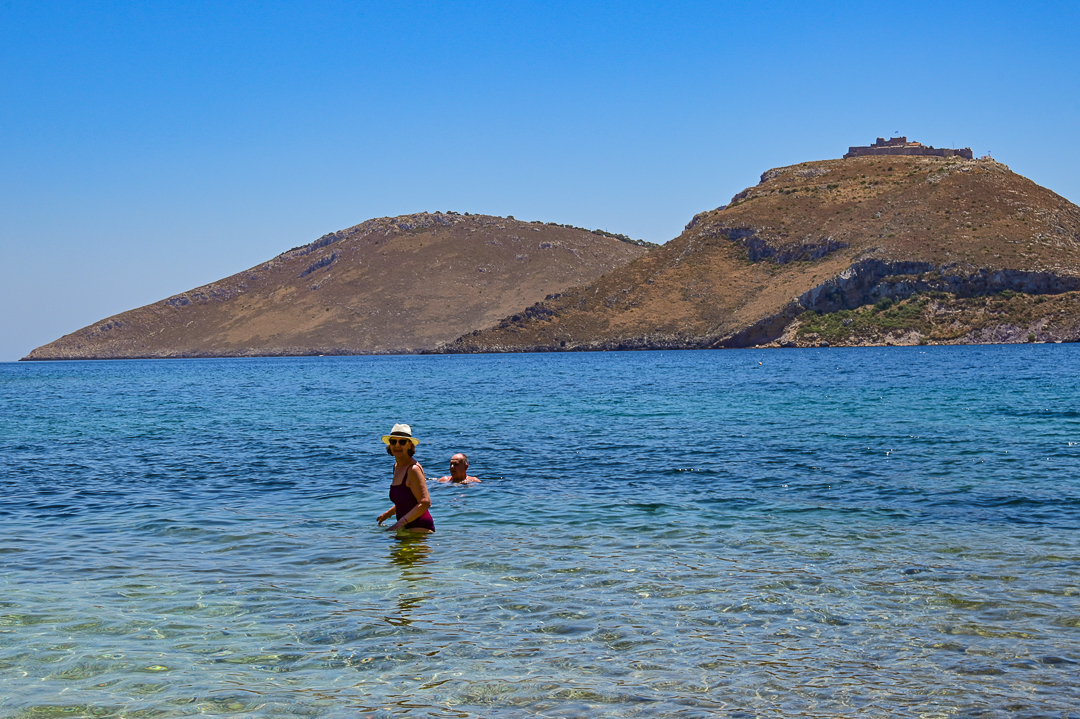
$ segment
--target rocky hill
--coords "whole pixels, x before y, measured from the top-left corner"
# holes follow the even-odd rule
[[[737,194],[727,206],[696,215],[679,237],[596,280],[536,304],[484,330],[471,332],[443,349],[456,352],[590,350],[615,349],[1005,342],[1078,340],[1080,330],[1080,208],[995,161],[957,158],[886,156],[810,162],[767,171],[758,184]]]
[[[404,353],[433,348],[514,313],[568,287],[586,284],[644,254],[648,247],[620,235],[554,224],[458,213],[425,213],[372,220],[325,236],[236,275],[106,319],[32,351],[26,360]]]

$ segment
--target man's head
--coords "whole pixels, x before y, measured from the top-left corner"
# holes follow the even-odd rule
[[[467,456],[463,453],[455,453],[450,460],[450,475],[453,481],[464,481],[467,476],[467,472],[469,464]]]

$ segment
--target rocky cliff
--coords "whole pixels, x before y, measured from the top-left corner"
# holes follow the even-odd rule
[[[1080,337],[1080,208],[992,160],[889,156],[811,162],[767,171],[756,185],[737,194],[727,206],[696,215],[678,238],[588,284],[571,289],[453,342],[446,351],[542,351],[618,349],[942,343],[1001,341],[1073,341]],[[898,313],[913,314],[918,309],[921,321],[899,322]]]
[[[27,360],[66,359],[258,356],[329,354],[401,353],[431,349],[475,329],[484,327],[569,287],[585,284],[647,252],[647,247],[611,233],[500,217],[451,213],[423,213],[398,217],[373,219],[293,249],[255,267],[219,281],[101,321],[32,351]]]

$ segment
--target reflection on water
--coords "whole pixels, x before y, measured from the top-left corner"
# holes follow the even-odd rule
[[[389,550],[389,561],[402,569],[401,574],[402,579],[406,581],[417,581],[431,578],[431,573],[423,568],[430,562],[431,548],[427,541],[429,535],[421,533],[408,533],[402,532],[392,537]]]
[[[716,352],[0,365],[0,717],[9,717],[445,717],[1064,717],[1080,706],[1080,414],[1080,346],[884,350],[880,351]],[[482,490],[432,486],[436,534],[390,536],[370,520],[385,507],[385,479],[367,473],[385,458],[380,433],[401,419],[424,431],[423,459],[435,463],[465,448]],[[402,375],[426,392],[401,396]]]
[[[386,621],[395,625],[410,625],[413,621],[409,618],[429,597],[431,592],[422,590],[424,586],[429,586],[433,574],[424,567],[430,562],[431,548],[428,543],[428,535],[422,534],[399,533],[390,540],[389,561],[401,569],[400,575],[404,588],[397,600],[398,615],[386,617]]]

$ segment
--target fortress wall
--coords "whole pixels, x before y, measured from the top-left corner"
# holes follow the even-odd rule
[[[848,153],[844,155],[844,158],[860,156],[883,155],[935,156],[944,157],[952,157],[957,156],[973,160],[973,154],[970,148],[953,149],[949,148],[907,147],[887,146],[869,147],[849,147]]]

